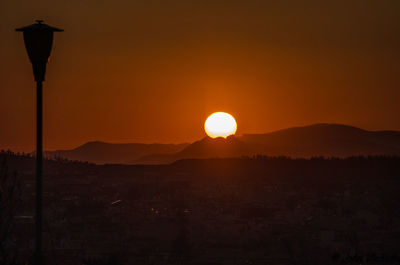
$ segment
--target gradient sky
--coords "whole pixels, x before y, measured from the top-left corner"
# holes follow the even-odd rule
[[[230,112],[238,121],[238,133],[261,133],[283,128],[322,122],[349,124],[371,130],[400,129],[400,16],[400,1],[396,0],[276,1],[226,1],[106,0],[1,0],[0,5],[0,63],[0,148],[10,148],[17,151],[33,151],[35,141],[35,91],[32,72],[23,44],[22,34],[14,32],[14,28],[31,24],[37,19],[44,19],[46,23],[66,30],[55,35],[55,42],[44,85],[45,99],[44,132],[46,149],[71,148],[91,140],[115,142],[156,142],[173,143],[194,141],[204,136],[203,123],[208,115],[216,111]]]

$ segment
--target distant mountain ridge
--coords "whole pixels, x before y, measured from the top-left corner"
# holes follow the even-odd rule
[[[213,139],[206,137],[191,144],[166,145],[162,144],[113,144],[98,142],[90,142],[72,150],[63,150],[51,152],[46,152],[47,155],[64,157],[70,159],[87,161],[97,163],[154,164],[161,164],[170,163],[182,159],[199,158],[234,157],[258,155],[304,157],[320,156],[333,157],[343,157],[363,155],[400,155],[400,131],[368,131],[352,126],[337,124],[315,124],[310,126],[294,127],[263,134],[245,134],[241,136],[231,136],[226,139],[222,138]]]
[[[226,139],[222,138],[213,139],[209,137],[206,137],[189,145],[179,152],[172,154],[158,154],[146,155],[133,162],[138,163],[151,164],[155,164],[162,163],[160,164],[170,163],[182,159],[190,159],[194,158],[201,159],[209,158],[228,157],[238,157],[251,154],[255,147],[255,145],[250,143],[246,143],[237,139],[236,137],[231,136]]]
[[[373,155],[400,155],[400,131],[368,131],[352,126],[337,124],[315,124],[308,126],[290,128],[263,134],[245,134],[241,136],[229,137],[226,140],[222,138],[216,139],[211,139],[207,137],[188,146],[181,151],[175,154],[163,155],[148,155],[143,157],[136,161],[136,163],[170,163],[176,160],[194,158],[227,157],[233,157],[259,155],[278,156],[303,157],[321,156],[330,157],[364,156]]]
[[[306,157],[322,155],[325,156],[336,156],[341,157],[359,155],[400,155],[400,131],[368,131],[352,126],[337,124],[322,124],[324,123],[301,127],[295,127],[264,134],[246,134],[240,137],[241,140],[250,143],[256,143],[263,146],[263,150],[268,149],[268,154],[273,155],[285,155],[297,157],[301,156]]]
[[[190,144],[186,143],[178,144],[153,144],[131,143],[109,143],[97,141],[91,141],[71,150],[66,150],[46,151],[44,156],[53,158],[58,157],[66,158],[72,160],[88,161],[99,164],[128,164],[137,159],[143,156],[156,153],[165,154],[172,154],[178,152]]]

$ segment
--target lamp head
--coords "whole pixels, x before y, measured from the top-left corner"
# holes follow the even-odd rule
[[[53,33],[63,31],[63,30],[44,24],[42,20],[36,20],[37,23],[25,27],[17,28],[16,31],[23,32],[25,46],[30,60],[34,69],[35,81],[43,81],[45,72],[46,64],[50,55],[53,41]]]

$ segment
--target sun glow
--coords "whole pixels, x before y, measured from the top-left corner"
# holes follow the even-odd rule
[[[205,132],[212,138],[222,137],[226,138],[231,135],[235,134],[237,129],[237,125],[235,120],[233,116],[227,113],[223,112],[216,112],[212,114],[206,119],[204,126]]]

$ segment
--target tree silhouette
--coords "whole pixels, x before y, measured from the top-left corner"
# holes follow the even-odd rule
[[[8,247],[12,241],[12,228],[16,206],[20,198],[20,189],[16,173],[10,174],[8,173],[8,169],[6,159],[3,159],[0,163],[0,264],[16,264],[16,257],[14,252]]]

